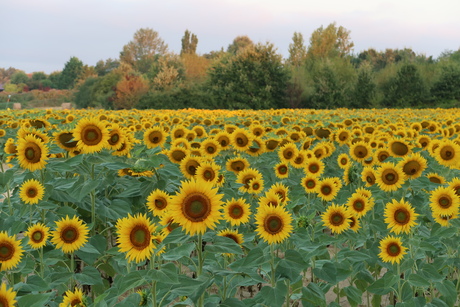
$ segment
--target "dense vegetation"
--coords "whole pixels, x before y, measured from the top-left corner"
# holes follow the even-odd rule
[[[179,55],[170,52],[167,45],[153,29],[145,28],[137,30],[131,41],[122,48],[119,59],[100,60],[95,66],[86,65],[76,57],[69,58],[62,71],[47,75],[41,71],[31,74],[12,68],[0,69],[0,80],[5,90],[0,97],[0,102],[5,102],[8,95],[14,94],[15,102],[28,101],[22,96],[31,90],[48,91],[55,89],[71,91],[76,106],[80,108],[90,107],[112,109],[147,109],[208,108],[213,109],[330,108],[345,107],[356,108],[389,107],[458,107],[460,98],[460,51],[446,51],[437,58],[416,53],[410,49],[388,49],[381,51],[370,49],[354,54],[350,31],[334,23],[324,27],[320,27],[312,33],[307,47],[301,33],[295,32],[289,47],[289,58],[283,58],[272,43],[255,43],[247,36],[236,37],[226,50],[215,51],[202,55],[196,53],[198,39],[196,35],[187,30],[182,39],[182,49]]]

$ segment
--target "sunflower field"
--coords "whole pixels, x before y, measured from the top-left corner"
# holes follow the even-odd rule
[[[459,306],[460,230],[460,109],[291,110],[239,111],[190,110],[121,110],[36,110],[0,111],[0,143],[2,162],[0,177],[0,306],[271,306]]]

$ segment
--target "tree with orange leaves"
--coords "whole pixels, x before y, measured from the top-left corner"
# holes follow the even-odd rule
[[[139,101],[142,96],[148,92],[149,88],[148,81],[141,75],[134,72],[128,72],[122,76],[122,79],[117,83],[116,88],[116,97],[113,102],[114,108],[117,109],[130,109],[134,107]]]

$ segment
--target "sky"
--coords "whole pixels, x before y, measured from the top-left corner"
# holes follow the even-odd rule
[[[435,1],[417,0],[200,0],[20,0],[2,0],[0,6],[0,68],[14,67],[29,73],[40,71],[48,73],[62,70],[69,59],[74,56],[87,65],[95,65],[99,60],[118,59],[123,46],[132,40],[134,33],[141,28],[150,28],[156,31],[173,53],[180,53],[182,38],[186,29],[198,36],[197,53],[202,54],[228,47],[237,36],[247,35],[255,42],[269,42],[274,44],[280,54],[287,59],[289,45],[295,32],[302,33],[307,46],[312,32],[322,26],[326,27],[333,22],[349,30],[355,54],[370,48],[377,50],[411,48],[417,53],[437,58],[443,51],[460,49],[460,0],[439,0]]]

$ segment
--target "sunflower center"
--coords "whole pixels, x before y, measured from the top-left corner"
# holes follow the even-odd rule
[[[155,144],[161,143],[159,142],[162,140],[162,136],[161,132],[157,131],[153,131],[155,132],[150,133],[148,137],[150,141],[151,142]]]
[[[82,134],[82,141],[87,145],[95,145],[99,144],[102,140],[102,133],[100,129],[96,126],[92,125],[88,125],[90,126],[84,128]]]
[[[386,153],[383,153],[379,154],[378,158],[380,162],[382,162],[388,158],[388,155]]]
[[[239,243],[238,240],[238,239],[235,235],[231,234],[225,234],[224,236],[233,240],[235,243]]]
[[[279,216],[275,215],[270,215],[265,219],[264,224],[264,230],[273,235],[274,235],[282,231],[283,227],[283,222],[281,218]]]
[[[239,171],[243,170],[245,166],[243,162],[239,161],[236,161],[231,163],[231,168],[234,170]]]
[[[309,165],[309,171],[313,173],[315,173],[319,171],[319,166],[316,164],[313,164]]]
[[[350,227],[352,230],[355,225],[356,223],[356,219],[355,217],[351,217],[349,218],[350,220]]]
[[[116,145],[120,139],[119,135],[118,134],[115,134],[111,135],[111,136],[109,140],[110,145]]]
[[[29,198],[35,198],[37,196],[38,192],[36,188],[29,188],[26,193]]]
[[[15,251],[14,246],[8,242],[3,242],[1,243],[0,244],[0,261],[6,261],[10,260],[13,256]]]
[[[404,165],[403,168],[404,173],[405,173],[408,175],[413,175],[417,173],[420,168],[420,164],[416,161],[410,161]]]
[[[357,211],[359,212],[364,210],[365,207],[363,202],[360,200],[358,200],[353,203],[353,208]]]
[[[259,183],[255,183],[252,185],[252,189],[255,190],[259,190],[260,186],[260,184]]]
[[[332,188],[330,186],[326,185],[327,186],[322,186],[321,189],[321,193],[324,195],[330,195],[332,191]]]
[[[439,199],[439,205],[443,208],[449,208],[451,205],[451,199],[445,196],[444,196]]]
[[[395,184],[398,180],[399,179],[398,174],[394,171],[390,169],[391,170],[385,170],[383,173],[382,180],[385,184],[390,185]]]
[[[403,156],[407,154],[409,150],[408,146],[402,142],[396,141],[391,145],[391,149],[393,153],[399,156]]]
[[[164,209],[167,205],[167,202],[162,198],[157,198],[159,199],[155,199],[155,207],[160,210]]]
[[[387,247],[387,252],[390,256],[394,257],[399,255],[401,251],[400,246],[396,243],[390,243]]]
[[[441,180],[439,178],[432,176],[433,177],[429,177],[430,182],[436,183],[440,184],[441,182]]]
[[[196,174],[196,166],[192,165],[191,164],[188,168],[188,170],[189,174],[194,175]]]
[[[44,235],[42,231],[36,231],[32,234],[31,238],[34,243],[39,243],[43,241]]]
[[[279,173],[284,175],[285,174],[288,172],[288,168],[286,166],[282,166],[278,168]]]
[[[330,218],[330,223],[335,226],[339,226],[343,224],[344,220],[344,216],[340,213],[336,212],[338,213],[333,213]]]
[[[440,151],[440,155],[443,160],[450,160],[454,158],[455,154],[454,155],[455,151],[454,148],[453,148],[450,146],[443,146]]]
[[[216,151],[214,147],[212,146],[208,146],[207,148],[207,152],[210,153],[214,153]]]
[[[70,244],[74,242],[78,239],[78,231],[75,227],[71,226],[66,226],[61,232],[61,238],[66,244]]]
[[[292,158],[292,157],[294,153],[293,154],[292,150],[289,149],[283,152],[283,154],[284,158],[288,159]]]
[[[24,153],[27,160],[32,163],[36,163],[40,161],[41,155],[41,149],[38,145],[33,143],[29,143],[27,148],[25,149]]]
[[[171,154],[171,155],[175,161],[179,161],[179,162],[186,157],[186,153],[182,152],[184,151],[178,150],[174,150]]]
[[[208,169],[203,172],[203,174],[204,178],[208,181],[213,181],[215,177],[215,174],[213,170],[209,169]]]
[[[149,246],[151,239],[151,235],[148,229],[145,225],[137,225],[131,230],[130,235],[130,241],[132,245],[136,248],[140,250],[145,248]]]
[[[71,307],[76,306],[81,303],[81,300],[78,298],[74,298],[70,303],[70,305],[73,306]]]
[[[397,209],[394,214],[394,218],[396,222],[402,225],[404,225],[408,223],[410,219],[410,215],[408,211],[404,209]]]
[[[306,184],[306,187],[310,189],[314,188],[316,186],[315,181],[311,180],[308,180]]]
[[[193,222],[200,222],[204,220],[208,217],[211,212],[211,204],[209,199],[204,194],[200,193],[194,193],[185,197],[183,201],[182,211],[185,217],[189,220]]]
[[[3,297],[0,297],[0,307],[9,307],[9,304],[5,297],[1,296]]]
[[[368,175],[366,176],[366,180],[370,185],[371,183],[371,185],[375,183],[375,177],[372,175]]]
[[[346,158],[342,158],[340,161],[341,165],[346,165],[348,161]]]
[[[247,137],[241,134],[236,137],[236,144],[237,142],[238,146],[241,146],[242,147],[247,145],[249,141]]]
[[[242,207],[241,207],[238,205],[233,205],[230,207],[229,214],[233,219],[238,219],[242,217],[244,212]]]
[[[367,154],[367,150],[365,146],[360,145],[356,147],[354,151],[355,155],[359,158],[364,158]]]

